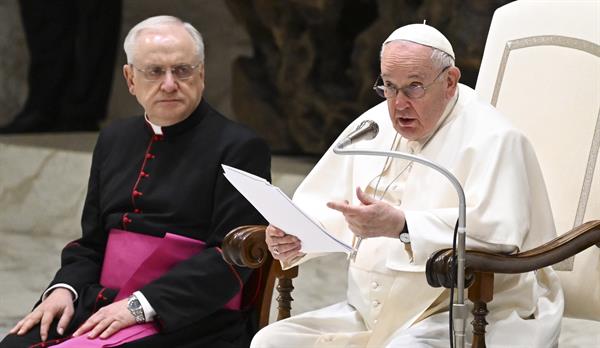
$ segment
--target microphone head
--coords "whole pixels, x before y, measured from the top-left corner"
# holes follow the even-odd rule
[[[349,145],[357,142],[361,140],[369,140],[375,138],[378,133],[379,129],[378,124],[371,120],[366,120],[361,122],[357,128],[346,137],[339,142],[336,147],[339,149],[341,149]]]
[[[370,140],[376,137],[378,133],[379,129],[378,124],[374,121],[370,120],[366,120],[362,122],[361,123],[358,128],[360,129],[364,127],[365,131],[364,135],[357,139],[355,140]]]

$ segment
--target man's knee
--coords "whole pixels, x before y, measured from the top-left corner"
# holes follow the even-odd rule
[[[32,341],[32,339],[27,337],[28,336],[18,336],[14,334],[9,334],[1,341],[0,342],[0,348],[23,348],[28,347],[32,344],[37,343]]]
[[[30,330],[23,335],[8,334],[4,339],[0,341],[0,348],[22,348],[29,347],[36,344],[41,343],[40,330],[40,324],[38,324],[33,326]],[[56,323],[53,323],[49,331],[48,341],[52,341],[58,338],[56,331]]]
[[[252,339],[251,343],[250,348],[266,348],[269,346],[267,345],[269,341],[267,337],[269,334],[265,331],[267,331],[268,326],[267,326],[256,333]]]
[[[267,326],[256,333],[251,342],[250,348],[273,348],[282,347],[278,344],[281,338],[276,334],[277,330],[274,330],[274,324],[270,324],[272,325]]]

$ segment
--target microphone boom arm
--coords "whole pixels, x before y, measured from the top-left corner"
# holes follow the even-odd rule
[[[333,148],[333,152],[340,155],[371,155],[375,156],[400,158],[410,160],[426,166],[435,170],[445,176],[451,183],[454,187],[457,193],[459,201],[459,212],[457,234],[457,303],[453,303],[454,323],[454,329],[455,341],[458,347],[463,348],[465,336],[465,326],[468,313],[464,301],[465,279],[465,250],[466,228],[466,201],[464,191],[459,181],[451,172],[434,162],[419,156],[393,151],[367,150],[348,150],[342,149],[338,144]]]

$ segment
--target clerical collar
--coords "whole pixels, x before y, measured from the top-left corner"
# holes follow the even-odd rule
[[[202,99],[198,106],[188,117],[181,121],[175,124],[168,126],[159,126],[152,123],[145,114],[145,120],[148,126],[148,130],[154,134],[159,135],[164,135],[165,137],[169,137],[176,136],[189,130],[195,127],[204,117],[211,109],[207,102]]]
[[[155,135],[163,135],[162,128],[161,126],[156,125],[150,121],[147,115],[147,113],[145,113],[144,116],[146,121],[151,128]]]

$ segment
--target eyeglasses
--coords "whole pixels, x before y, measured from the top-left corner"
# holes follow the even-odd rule
[[[400,91],[407,97],[410,99],[417,99],[422,98],[425,94],[427,89],[431,87],[450,66],[447,66],[441,70],[431,83],[425,86],[418,82],[414,82],[407,85],[399,88],[392,86],[385,86],[381,76],[379,76],[374,85],[373,88],[378,95],[383,98],[390,99],[395,99]]]
[[[130,64],[134,69],[141,72],[145,80],[152,81],[158,81],[163,79],[168,71],[164,67],[156,65],[152,65],[142,69]],[[169,68],[173,77],[178,80],[187,80],[193,77],[194,70],[200,66],[200,63],[195,65],[185,64],[180,64],[172,66]]]

